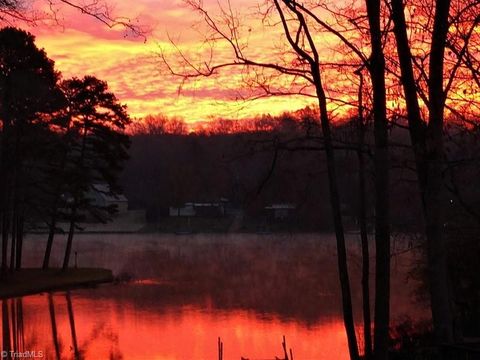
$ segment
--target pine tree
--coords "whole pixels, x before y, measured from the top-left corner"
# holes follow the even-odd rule
[[[88,193],[96,183],[107,183],[109,195],[118,194],[120,190],[117,181],[123,163],[128,157],[129,138],[124,132],[125,127],[131,122],[125,106],[120,104],[114,94],[108,91],[107,83],[90,76],[80,79],[76,78],[63,82],[62,86],[70,111],[71,121],[70,125],[69,152],[64,174],[68,184],[70,219],[66,250],[63,265],[64,271],[68,266],[76,224],[81,217],[82,213],[95,211]],[[111,213],[116,209],[110,208],[105,210]]]
[[[35,158],[41,154],[41,149],[36,148],[38,135],[46,131],[45,114],[51,113],[55,106],[58,90],[56,86],[59,75],[55,72],[53,61],[49,59],[44,51],[37,48],[34,42],[34,36],[24,31],[11,27],[7,27],[0,30],[0,118],[2,126],[1,141],[0,176],[0,216],[2,224],[2,273],[6,273],[7,265],[7,252],[10,232],[12,237],[10,264],[11,268],[20,267],[26,197],[25,193],[29,182],[25,173],[26,163],[35,163]]]

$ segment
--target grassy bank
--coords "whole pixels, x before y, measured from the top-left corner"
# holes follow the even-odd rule
[[[48,291],[67,289],[78,287],[89,286],[113,281],[112,270],[97,268],[87,268],[69,269],[64,272],[59,269],[55,269],[43,270],[35,268],[27,268],[7,274],[0,282],[0,298],[4,298],[20,296]]]

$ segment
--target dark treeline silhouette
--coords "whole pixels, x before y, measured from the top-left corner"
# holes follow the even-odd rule
[[[28,229],[41,223],[47,224],[49,232],[43,267],[48,268],[51,248],[58,221],[69,221],[68,241],[63,264],[64,270],[68,267],[73,237],[77,222],[88,213],[100,210],[93,207],[88,192],[94,183],[106,183],[111,194],[118,193],[117,177],[127,156],[129,141],[123,130],[130,121],[125,108],[108,89],[106,83],[91,76],[62,80],[59,72],[55,70],[53,61],[49,59],[44,51],[37,48],[32,35],[16,28],[8,27],[0,30],[0,117],[1,123],[0,146],[0,209],[2,241],[2,273],[21,269],[23,233]],[[115,208],[101,209],[112,214]]]
[[[217,123],[233,120],[218,120],[209,125],[210,131],[176,133],[152,131],[133,132],[130,158],[120,179],[132,208],[147,208],[147,219],[154,222],[168,216],[168,207],[196,201],[205,202],[218,200],[222,197],[228,198],[234,207],[241,207],[250,215],[259,219],[264,216],[264,207],[273,203],[292,203],[297,205],[297,216],[290,230],[331,230],[331,209],[325,200],[328,194],[325,176],[325,164],[321,131],[312,119],[315,114],[315,110],[307,108],[301,111],[274,116],[265,116],[247,121],[247,125],[230,125],[223,131],[216,127]],[[420,231],[422,226],[421,201],[414,170],[414,159],[405,118],[393,119],[390,135],[392,157],[390,186],[392,227],[394,231]],[[452,201],[450,208],[456,219],[478,218],[476,186],[467,178],[474,178],[477,165],[475,153],[478,130],[453,118],[448,123],[445,140],[449,151],[449,161],[452,165],[448,169],[445,186],[449,189]],[[357,210],[362,193],[353,185],[359,170],[357,147],[357,119],[339,121],[334,128],[335,147],[338,153],[337,162],[342,199],[343,214],[355,222],[359,221]],[[364,149],[361,153],[365,159],[366,172],[365,176],[367,193],[371,192],[373,177],[372,158],[371,154],[372,128],[367,124],[365,131]],[[367,196],[366,203],[369,230],[372,230],[373,210],[372,200]],[[267,118],[269,126],[253,132],[250,125],[259,122],[265,125]],[[161,116],[166,124],[170,121],[167,117]],[[231,126],[237,130],[231,133]]]
[[[328,204],[328,189],[325,177],[325,160],[321,132],[312,119],[316,111],[307,108],[301,111],[275,116],[267,116],[247,121],[247,129],[257,121],[264,123],[267,118],[269,125],[262,131],[241,130],[233,132],[212,130],[200,133],[196,132],[177,134],[156,131],[133,133],[129,160],[120,181],[133,208],[146,208],[148,221],[159,221],[168,215],[168,208],[190,202],[206,202],[228,197],[233,207],[243,208],[249,216],[260,221],[264,216],[264,207],[273,203],[291,203],[297,206],[295,220],[287,230],[332,230],[331,210]],[[395,126],[391,131],[393,145],[392,186],[392,215],[394,228],[415,231],[421,226],[418,192],[416,188],[414,174],[409,166],[412,160],[407,130]],[[342,213],[351,220],[350,228],[358,221],[357,209],[361,193],[354,185],[358,172],[356,119],[340,122],[333,128],[335,146],[338,153],[336,161],[339,169],[339,181],[342,197]],[[372,128],[366,127],[366,147],[362,152],[365,159],[367,190],[372,188],[373,175],[371,151],[367,148],[372,139]],[[370,231],[373,218],[373,203],[367,198],[366,208]],[[412,207],[408,213],[404,211],[406,206]],[[216,121],[210,127],[216,130]],[[235,125],[238,130],[243,128]]]
[[[192,133],[199,135],[224,135],[228,134],[269,132],[298,133],[299,127],[307,131],[310,131],[317,126],[313,118],[318,115],[318,111],[313,108],[307,107],[303,109],[291,112],[286,112],[278,116],[274,116],[269,114],[265,114],[251,118],[234,119],[224,118],[216,118],[205,121],[196,121],[189,123],[183,118],[176,116],[170,117],[160,113],[153,115],[148,115],[143,118],[137,119],[131,123],[127,130],[127,132],[133,135],[162,135],[166,134],[175,135],[185,135]]]
[[[208,131],[181,134],[159,131],[157,126],[153,132],[135,132],[132,137],[131,158],[122,177],[122,184],[129,198],[131,206],[146,208],[149,220],[157,220],[162,216],[168,216],[168,206],[178,206],[190,201],[208,202],[217,200],[223,197],[228,198],[235,207],[245,208],[249,214],[260,216],[263,208],[267,203],[278,202],[297,203],[305,209],[303,222],[317,228],[329,228],[330,219],[324,217],[316,212],[306,213],[313,203],[315,207],[326,207],[321,186],[316,195],[305,196],[314,186],[313,181],[323,176],[314,165],[321,151],[308,152],[307,155],[285,150],[276,161],[275,174],[269,174],[274,156],[275,136],[287,141],[297,142],[297,138],[304,137],[306,126],[311,128],[308,115],[301,120],[291,115],[277,117],[268,116],[245,122],[249,124],[256,123],[255,130],[240,130],[241,121],[233,123],[238,131],[232,132],[230,127],[221,131],[216,127],[217,121],[210,125]],[[318,129],[313,128],[308,131],[318,136]],[[307,183],[302,184],[302,180],[311,178]]]

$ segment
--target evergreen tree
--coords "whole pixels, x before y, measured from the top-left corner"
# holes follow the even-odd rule
[[[59,75],[55,72],[53,61],[49,59],[44,51],[37,48],[34,42],[34,36],[24,31],[11,27],[7,27],[0,30],[0,117],[2,128],[1,138],[0,179],[0,216],[2,224],[2,274],[7,270],[7,252],[10,232],[12,236],[10,264],[12,269],[17,264],[17,269],[21,264],[21,255],[26,197],[26,189],[30,184],[25,173],[26,163],[34,164],[41,151],[37,146],[38,134],[47,132],[46,115],[52,112],[57,101],[58,88],[56,86]]]
[[[78,221],[86,212],[95,213],[95,209],[88,194],[96,183],[107,183],[108,195],[116,195],[120,191],[117,181],[123,163],[128,157],[129,138],[124,132],[125,127],[131,122],[125,106],[121,105],[113,93],[109,92],[107,84],[91,76],[87,76],[81,79],[75,78],[65,81],[61,85],[68,103],[70,120],[69,153],[65,164],[64,175],[68,185],[70,221],[67,243],[63,265],[63,269],[68,268],[74,232]],[[114,213],[114,208],[104,209],[109,213]]]

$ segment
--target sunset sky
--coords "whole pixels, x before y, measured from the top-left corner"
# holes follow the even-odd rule
[[[111,88],[123,103],[127,104],[131,117],[140,117],[150,114],[162,113],[167,115],[184,117],[187,122],[204,121],[214,117],[240,118],[266,113],[276,114],[286,110],[294,110],[303,107],[312,102],[311,98],[293,98],[278,97],[246,102],[237,100],[240,94],[246,95],[240,69],[226,71],[216,78],[198,79],[182,85],[181,79],[169,76],[162,65],[158,54],[162,48],[172,62],[177,58],[169,41],[168,36],[174,39],[182,49],[203,62],[200,54],[202,50],[200,39],[201,32],[191,28],[199,19],[197,15],[183,4],[182,0],[161,0],[111,1],[115,15],[128,15],[134,22],[137,18],[140,25],[150,30],[146,40],[130,36],[125,37],[125,30],[121,27],[110,29],[96,20],[68,7],[62,7],[58,13],[59,24],[41,24],[27,29],[37,37],[37,44],[45,49],[65,78],[90,74],[108,82]],[[270,47],[279,45],[278,35],[272,42],[271,34],[261,30],[252,19],[256,0],[235,0],[234,6],[249,25],[249,42],[255,56],[262,56]],[[231,60],[231,52],[219,46],[216,55]],[[39,0],[35,9],[49,11],[44,2]],[[212,0],[206,0],[207,6],[217,3]]]
[[[123,103],[127,104],[132,118],[140,118],[152,113],[183,117],[188,123],[201,122],[220,117],[232,119],[250,117],[267,113],[275,115],[285,111],[293,111],[315,103],[312,97],[272,97],[246,101],[245,98],[257,97],[261,92],[246,85],[251,79],[252,72],[247,73],[240,67],[226,68],[215,77],[191,79],[184,83],[180,77],[171,76],[160,56],[161,51],[175,70],[181,71],[178,49],[196,66],[203,66],[208,62],[210,46],[205,46],[204,37],[208,32],[201,17],[185,4],[185,0],[107,0],[112,7],[111,16],[126,16],[135,24],[146,30],[146,38],[133,36],[120,26],[110,29],[99,21],[69,6],[61,5],[61,0],[34,0],[31,10],[50,20],[39,21],[36,26],[21,23],[15,24],[32,32],[37,38],[37,44],[45,49],[65,78],[74,76],[93,75],[108,82],[112,90]],[[260,5],[269,3],[256,0],[236,0],[231,2],[235,17],[240,19],[239,36],[248,58],[265,62],[282,62],[279,55],[286,52],[285,37],[276,13],[263,23],[258,13],[266,9]],[[328,105],[334,117],[343,117],[355,108],[349,108],[344,104],[355,103],[358,89],[358,77],[352,74],[357,67],[358,60],[350,50],[339,51],[339,41],[331,34],[316,28],[315,39],[321,55],[321,63],[335,63],[340,59],[354,66],[335,71],[329,70],[322,73],[324,87],[329,97],[341,100],[335,104],[329,99]],[[462,106],[478,98],[478,89],[470,89],[461,79],[451,88],[449,102],[462,102]],[[213,63],[231,62],[235,56],[225,41],[216,43],[213,52]],[[404,105],[398,96],[399,86],[398,79],[392,71],[390,81],[395,83],[387,93],[387,106],[394,111]],[[229,0],[204,0],[204,6],[217,21],[220,5],[225,7]],[[364,38],[349,32],[349,36],[356,36],[355,43],[368,57],[369,47]],[[276,89],[291,89],[291,78],[275,80]],[[456,60],[453,56],[446,64],[446,69],[451,69]],[[342,6],[343,1],[334,1],[329,6]],[[80,0],[77,4],[92,3],[96,1]],[[55,3],[53,13],[48,5],[50,1]],[[293,88],[297,89],[302,85],[295,81]],[[262,74],[263,79],[269,79],[270,73]],[[52,14],[56,14],[58,21],[52,21]],[[179,48],[172,46],[171,39]],[[323,14],[322,19],[329,18]]]

